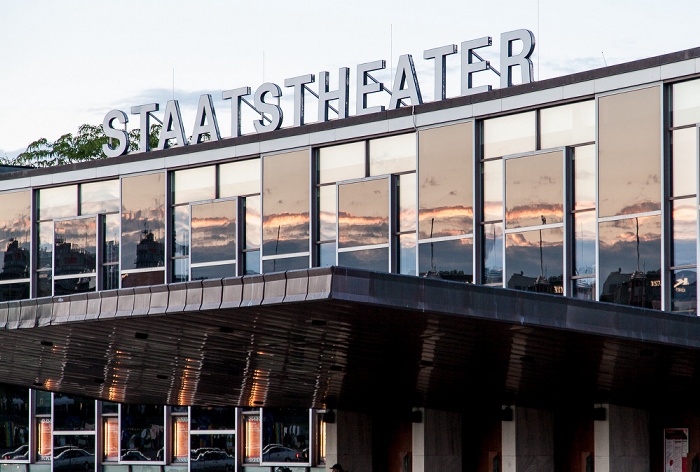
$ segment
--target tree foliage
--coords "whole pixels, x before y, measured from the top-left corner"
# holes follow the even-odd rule
[[[6,157],[0,157],[0,164],[37,167],[46,167],[107,158],[101,147],[110,140],[105,135],[101,125],[84,124],[80,126],[76,135],[69,133],[62,136],[52,143],[45,138],[41,138],[31,143],[24,152],[13,159]],[[129,152],[137,150],[139,146],[140,134],[140,129],[136,129],[129,132]],[[151,125],[149,136],[150,147],[157,147],[161,125]]]

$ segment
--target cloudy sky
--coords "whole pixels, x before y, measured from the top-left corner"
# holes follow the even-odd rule
[[[351,67],[351,97],[355,85],[354,69],[357,64],[385,58],[389,70],[401,54],[413,54],[424,101],[433,101],[432,61],[423,60],[423,50],[492,35],[493,47],[481,51],[498,68],[500,33],[523,28],[533,30],[537,43],[533,57],[535,77],[543,79],[604,66],[628,61],[700,46],[700,2],[687,0],[648,1],[608,0],[571,1],[567,0],[423,1],[327,0],[247,2],[218,0],[183,1],[129,0],[117,2],[34,0],[30,2],[0,0],[0,155],[15,155],[39,137],[55,140],[64,133],[75,133],[82,123],[99,124],[111,108],[129,112],[132,106],[158,101],[163,111],[166,100],[179,99],[186,133],[191,134],[199,94],[212,93],[222,136],[230,136],[230,107],[221,98],[221,91],[246,86],[256,89],[264,80],[278,83],[283,89],[284,126],[291,125],[291,89],[284,89],[284,78],[330,70],[332,87],[339,67]],[[448,97],[459,93],[459,58],[452,55],[448,61]],[[252,130],[252,110],[243,113],[244,132]],[[315,101],[308,102],[307,121],[316,121]],[[390,70],[375,73],[377,79],[390,84]],[[131,116],[129,127],[139,126],[137,116]],[[496,80],[482,75],[484,81]]]

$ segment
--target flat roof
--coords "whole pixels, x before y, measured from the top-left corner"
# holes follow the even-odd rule
[[[700,379],[695,373],[700,360],[700,318],[652,310],[433,279],[334,267],[99,292],[0,304],[0,382],[122,402],[155,404],[369,408],[387,404],[460,410],[474,401],[536,405],[613,402],[624,405],[650,406],[662,398],[691,399],[700,388]]]

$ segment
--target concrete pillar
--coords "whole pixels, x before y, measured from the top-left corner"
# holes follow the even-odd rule
[[[595,449],[594,456],[596,472],[650,472],[649,416],[648,412],[638,409],[606,404],[600,404],[595,406],[606,410],[605,421],[594,421]]]
[[[326,425],[326,469],[329,470],[334,464],[339,463],[346,470],[353,472],[372,472],[372,420],[369,414],[344,411],[337,410],[335,423]]]
[[[413,413],[417,419],[420,415],[421,422],[412,422],[412,472],[430,472],[434,471],[449,472],[462,472],[462,414],[430,409],[416,408]]]
[[[513,421],[502,421],[502,472],[554,472],[553,414],[551,411],[513,406]]]

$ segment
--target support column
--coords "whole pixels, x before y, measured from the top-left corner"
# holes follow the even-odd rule
[[[334,464],[339,463],[346,470],[354,472],[372,472],[372,419],[369,414],[343,411],[337,410],[335,423],[326,425],[326,469],[329,470]]]
[[[553,412],[517,406],[513,406],[512,421],[502,421],[502,472],[554,472]]]
[[[649,415],[647,411],[633,408],[606,404],[600,404],[595,407],[606,409],[605,421],[594,421],[595,447],[595,472],[650,472]]]
[[[430,472],[434,471],[449,472],[462,472],[462,415],[458,413],[420,408],[416,408],[413,413],[412,434],[412,472]]]

